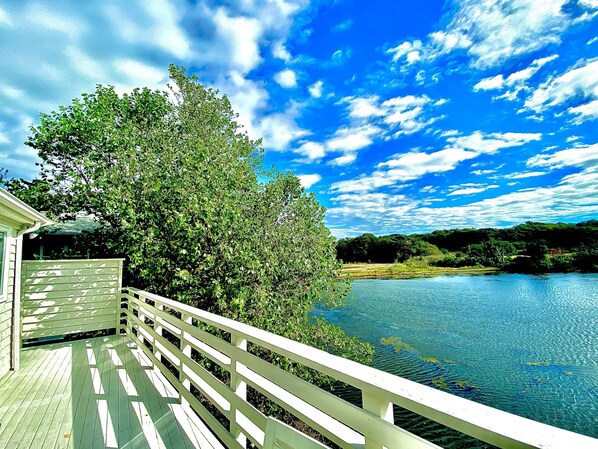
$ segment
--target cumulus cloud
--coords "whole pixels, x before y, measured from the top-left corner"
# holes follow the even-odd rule
[[[300,181],[302,186],[307,189],[309,188],[321,180],[321,175],[317,174],[301,174],[296,176],[300,179]]]
[[[230,2],[225,5],[216,5],[205,0],[194,2],[155,0],[123,2],[77,2],[65,0],[48,6],[42,2],[12,2],[0,8],[0,41],[11,43],[4,48],[5,57],[0,60],[0,121],[5,123],[5,133],[11,142],[24,142],[27,131],[20,126],[20,116],[37,117],[39,113],[53,110],[84,92],[92,92],[97,84],[114,85],[120,93],[136,87],[165,88],[168,63],[198,67],[201,82],[218,88],[229,96],[234,109],[241,114],[239,120],[254,139],[263,132],[267,135],[266,148],[281,149],[306,133],[295,122],[297,114],[287,105],[274,104],[261,82],[251,80],[249,74],[262,63],[265,52],[270,51],[285,61],[292,58],[284,46],[289,35],[294,16],[309,3],[305,0],[294,0]],[[9,168],[11,175],[31,177],[36,173],[35,157],[24,156],[19,148],[4,141],[0,149],[5,156],[1,162]],[[273,130],[280,127],[280,137]]]
[[[339,127],[336,131],[322,142],[319,148],[323,148],[326,153],[333,152],[339,152],[344,154],[335,157],[328,162],[332,165],[348,165],[356,160],[356,153],[372,144],[378,139],[392,139],[404,135],[413,134],[420,131],[440,118],[430,112],[445,103],[444,99],[435,101],[426,96],[415,96],[411,95],[395,97],[383,100],[377,95],[358,97],[351,96],[341,98],[337,104],[345,106],[350,124]],[[304,149],[300,148],[295,151],[305,156]],[[308,157],[308,161],[315,160]]]
[[[598,63],[598,59],[582,60],[573,68],[560,75],[549,78],[535,89],[530,97],[525,101],[523,110],[530,110],[541,113],[551,108],[566,105],[571,105],[567,112],[578,115],[574,121],[579,122],[597,117],[596,110],[598,106],[595,102],[598,98]],[[572,102],[578,103],[574,107]]]
[[[319,80],[316,82],[308,88],[308,90],[311,96],[315,98],[319,98],[322,96],[323,90],[323,80]]]
[[[326,152],[324,145],[320,143],[308,141],[302,144],[294,151],[306,158],[305,162],[311,162],[322,159],[325,156]]]
[[[567,8],[569,0],[547,0],[539,3],[535,0],[464,0],[453,4],[444,22],[449,24],[444,29],[430,33],[426,40],[410,40],[402,42],[388,50],[395,62],[402,61],[409,65],[422,61],[432,61],[444,55],[460,51],[468,55],[471,66],[481,69],[485,69],[498,66],[511,58],[532,53],[549,45],[559,43],[563,32],[578,22],[590,20],[596,14],[590,0],[578,1],[578,9]]]
[[[297,86],[297,79],[296,75],[294,71],[290,69],[286,69],[276,73],[274,77],[275,81],[281,86],[287,88],[292,88]]]

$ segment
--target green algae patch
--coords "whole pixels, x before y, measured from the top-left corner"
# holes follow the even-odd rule
[[[439,365],[441,363],[438,359],[430,357],[424,357],[421,359],[425,362]]]
[[[456,387],[462,390],[477,390],[480,388],[476,385],[475,385],[463,380],[459,380],[455,382]]]
[[[401,340],[400,337],[392,336],[388,338],[383,338],[379,341],[383,345],[388,345],[393,346],[396,352],[406,351],[410,351],[415,350],[415,348]]]
[[[436,388],[447,391],[451,391],[448,385],[444,376],[440,376],[442,377],[433,378],[432,383]]]

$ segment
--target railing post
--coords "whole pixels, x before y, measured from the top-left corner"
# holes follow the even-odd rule
[[[137,309],[138,311],[138,319],[139,319],[141,323],[145,323],[145,316],[142,312],[142,308],[140,304]],[[139,340],[140,343],[143,344],[145,343],[145,339],[140,329],[140,325],[137,330],[137,336]],[[147,302],[145,297],[139,294],[139,298],[142,303],[146,303]]]
[[[160,337],[164,336],[162,334],[163,326],[162,326],[158,324],[158,318],[159,318],[155,313],[153,318],[154,324],[154,330]],[[161,363],[162,359],[162,355],[158,350],[156,345],[154,345],[154,354]],[[159,310],[163,311],[164,309],[164,305],[162,304],[155,304],[155,307]]]
[[[122,317],[122,312],[123,308],[122,306],[125,299],[123,296],[123,291],[121,288],[118,295],[118,299],[116,303],[117,311],[116,335],[120,337],[123,327],[121,323]]]
[[[246,401],[247,397],[247,383],[241,380],[238,374],[238,369],[241,364],[234,356],[231,356],[231,369],[230,373],[231,383],[231,388],[240,401]],[[238,423],[238,419],[239,411],[233,402],[230,405],[230,432],[237,441],[242,447],[246,447],[246,436],[242,433],[241,428]],[[247,340],[234,334],[231,334],[231,344],[244,351],[247,351]]]
[[[181,329],[180,345],[181,343],[181,352],[188,357],[191,358],[191,347],[188,342],[186,338],[187,332]],[[179,369],[179,379],[184,388],[190,391],[191,385],[190,381],[184,373],[184,363],[181,358]],[[181,313],[181,320],[186,323],[192,325],[192,317],[185,313]],[[188,401],[179,392],[179,398],[182,405],[189,405]]]
[[[389,422],[394,424],[393,404],[390,402],[380,397],[365,391],[362,391],[362,397],[363,409]],[[370,434],[365,434],[365,449],[385,449],[385,447]]]

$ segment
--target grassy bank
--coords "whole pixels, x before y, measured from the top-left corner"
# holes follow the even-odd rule
[[[501,271],[497,268],[491,267],[463,267],[459,268],[439,267],[430,265],[431,257],[417,257],[408,260],[404,263],[349,263],[343,265],[342,273],[350,276],[355,279],[401,279],[450,275],[470,275],[494,273]]]

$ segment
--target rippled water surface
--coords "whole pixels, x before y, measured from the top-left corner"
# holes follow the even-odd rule
[[[349,334],[370,342],[376,347],[374,365],[383,370],[504,410],[539,421],[598,438],[598,274],[559,274],[540,276],[502,274],[491,276],[466,276],[403,280],[363,280],[354,282],[352,293],[355,299],[347,307],[332,311],[316,312],[341,327]],[[409,421],[413,431],[420,434],[435,433],[437,442],[442,443],[441,433],[405,413],[404,419]]]

